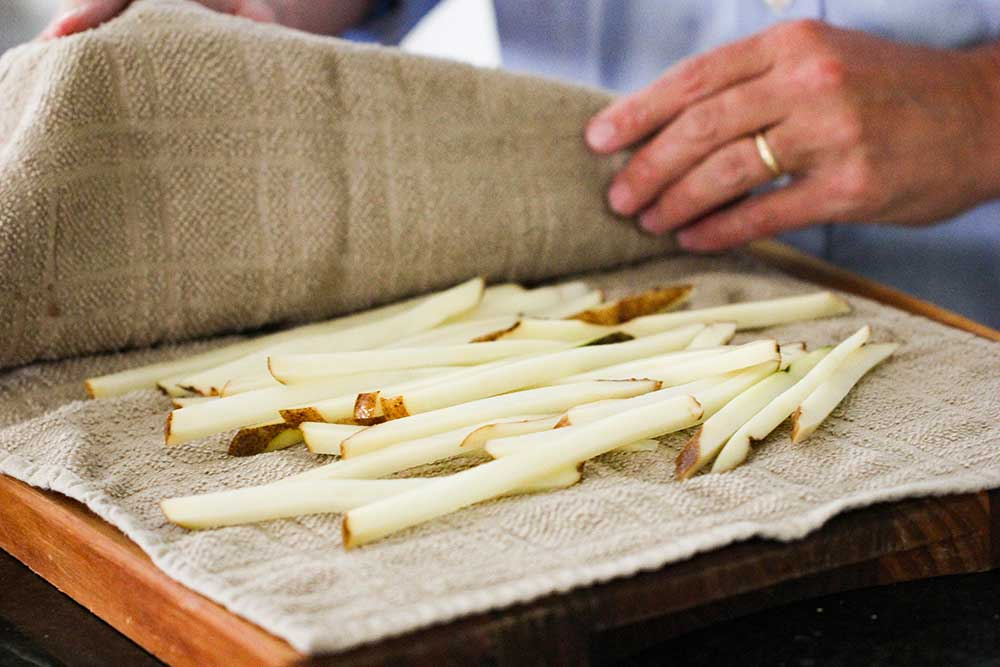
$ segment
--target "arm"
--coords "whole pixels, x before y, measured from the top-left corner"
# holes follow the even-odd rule
[[[613,153],[650,137],[613,181],[608,195],[611,208],[624,215],[639,215],[640,226],[655,234],[677,229],[679,243],[693,250],[718,250],[814,223],[866,221],[916,225],[937,221],[1000,195],[1000,43],[969,51],[932,49],[899,43],[813,21],[798,21],[779,25],[755,36],[677,65],[648,87],[609,106],[590,122],[586,136],[592,150]],[[753,135],[762,131],[783,170],[793,177],[789,186],[747,197],[750,191],[774,178],[758,152]]]

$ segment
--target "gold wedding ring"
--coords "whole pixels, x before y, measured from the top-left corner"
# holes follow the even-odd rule
[[[763,162],[771,172],[775,178],[780,178],[784,173],[779,163],[765,137],[763,132],[758,132],[755,136],[755,144],[760,157]]]

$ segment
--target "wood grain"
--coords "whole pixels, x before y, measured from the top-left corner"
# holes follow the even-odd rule
[[[0,545],[30,568],[161,659],[174,665],[287,665],[292,663],[362,665],[435,662],[443,665],[487,663],[499,665],[556,664],[575,665],[602,664],[628,656],[658,642],[704,625],[786,602],[834,592],[934,576],[986,570],[1000,566],[1000,492],[909,500],[870,507],[838,516],[820,531],[791,544],[755,540],[738,544],[641,575],[546,598],[509,609],[476,615],[338,655],[306,658],[282,641],[165,576],[134,543],[77,502],[0,475]],[[999,332],[771,241],[755,244],[749,252],[776,267],[819,284],[881,301],[993,340],[1000,340]]]

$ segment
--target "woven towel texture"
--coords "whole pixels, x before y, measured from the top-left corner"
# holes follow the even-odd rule
[[[4,55],[0,67],[0,367],[259,327],[272,322],[310,320],[449,285],[473,274],[530,281],[571,272],[611,266],[665,252],[671,242],[652,240],[607,213],[602,194],[616,161],[592,156],[582,143],[585,120],[609,101],[606,93],[324,38],[220,15],[183,2],[145,0],[100,29],[49,43],[24,45]]]
[[[863,381],[808,442],[792,447],[785,427],[755,449],[747,465],[724,475],[702,475],[683,483],[672,481],[673,460],[684,438],[671,438],[655,452],[607,455],[587,464],[581,485],[554,493],[505,499],[470,508],[351,552],[342,551],[339,515],[321,515],[194,533],[166,524],[157,503],[167,497],[268,482],[330,460],[297,448],[249,458],[232,459],[224,454],[228,434],[167,449],[161,433],[169,401],[152,390],[108,400],[84,401],[80,380],[86,376],[204,349],[205,343],[32,365],[0,374],[0,471],[81,500],[136,541],[170,575],[308,652],[336,651],[449,619],[636,572],[756,535],[788,540],[799,538],[842,510],[905,496],[970,491],[1000,486],[1000,359],[997,344],[852,296],[852,315],[739,335],[741,341],[766,335],[818,345],[835,342],[869,321],[877,339],[902,341],[901,349]],[[814,288],[743,259],[677,257],[586,279],[613,295],[671,281],[692,281],[697,287],[695,306],[799,293]],[[438,474],[457,470],[461,464],[446,462],[407,474]]]

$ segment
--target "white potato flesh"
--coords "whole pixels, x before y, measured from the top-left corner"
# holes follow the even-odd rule
[[[337,424],[321,422],[303,422],[298,425],[307,447],[311,452],[319,454],[340,454],[340,443],[347,438],[365,428],[364,426],[345,424]]]
[[[335,396],[349,395],[353,409],[353,400],[358,392],[415,379],[414,370],[402,371],[386,371],[327,379],[291,386],[283,386],[240,394],[178,409],[171,412],[168,418],[166,432],[168,445],[178,444],[237,428],[281,419],[280,409],[295,407],[314,400]],[[418,378],[421,374],[437,375],[448,371],[440,369],[416,369]]]
[[[481,278],[477,278],[423,299],[411,307],[376,321],[322,335],[282,342],[223,365],[206,370],[180,381],[180,385],[206,395],[219,392],[229,380],[261,374],[267,375],[267,357],[285,353],[320,353],[370,349],[437,326],[450,317],[473,308],[483,296],[483,282]]]
[[[518,316],[511,315],[471,321],[461,321],[440,326],[378,347],[377,349],[390,349],[419,347],[468,343],[482,336],[501,330],[505,330],[513,326],[519,321]]]
[[[678,479],[686,479],[694,475],[714,459],[732,435],[770,402],[800,379],[828,353],[830,349],[820,349],[795,361],[788,371],[771,374],[744,391],[706,420],[702,426],[688,442],[676,459],[675,474]]]
[[[795,411],[798,406],[821,384],[831,377],[848,356],[863,345],[870,337],[870,327],[866,325],[835,347],[800,380],[776,397],[733,434],[719,453],[713,464],[712,472],[724,472],[733,469],[745,461],[749,453],[751,440],[762,440]]]
[[[653,315],[637,318],[623,325],[621,330],[632,335],[639,336],[662,330],[667,326],[678,326],[694,322],[733,322],[739,330],[768,327],[791,322],[835,316],[850,312],[850,307],[846,301],[829,292],[819,292],[812,294],[774,299],[730,304],[721,306]]]
[[[284,384],[293,384],[320,378],[374,371],[443,366],[471,366],[518,356],[551,352],[564,348],[563,344],[547,341],[500,341],[487,343],[470,343],[453,345],[317,354],[294,354],[275,356],[268,358],[268,369],[274,378]]]
[[[692,397],[674,397],[660,403],[624,412],[612,417],[580,427],[577,431],[562,438],[505,458],[498,459],[443,478],[436,478],[425,486],[408,490],[349,511],[343,519],[344,547],[351,548],[368,543],[408,527],[422,523],[473,504],[501,496],[531,481],[641,439],[654,437],[685,428],[700,419],[702,409]]]
[[[342,456],[347,457],[365,454],[397,443],[451,430],[467,425],[529,413],[557,413],[577,405],[607,398],[626,398],[658,389],[656,381],[640,380],[616,382],[596,381],[520,391],[454,405],[448,407],[374,425],[352,436],[343,443]]]
[[[687,344],[703,325],[691,325],[666,333],[621,343],[577,348],[512,361],[459,378],[451,382],[444,382],[403,394],[406,410],[412,415],[529,387],[545,385],[564,377],[607,365],[641,358],[680,348]]]
[[[527,419],[513,419],[484,425],[471,431],[463,442],[462,447],[471,450],[480,449],[488,441],[500,438],[511,437],[546,431],[555,428],[563,416],[557,414]],[[614,400],[624,400],[622,399],[610,399]]]
[[[584,373],[580,373],[560,379],[555,383],[568,383],[599,379],[628,379],[636,377],[653,366],[696,359],[708,358],[722,352],[732,350],[736,346],[724,346],[698,350],[687,350],[675,351],[618,364],[611,365],[595,369]]]
[[[793,416],[792,442],[798,443],[808,438],[846,396],[862,377],[887,358],[899,347],[896,343],[886,344],[867,344],[850,354],[832,376],[816,388],[801,404]]]
[[[735,323],[729,322],[714,323],[709,325],[695,337],[687,347],[686,350],[697,350],[716,347],[728,344],[734,336],[736,331],[736,327]]]
[[[603,292],[599,290],[593,290],[573,299],[563,302],[543,311],[538,312],[536,316],[541,318],[556,319],[568,318],[603,303]]]

